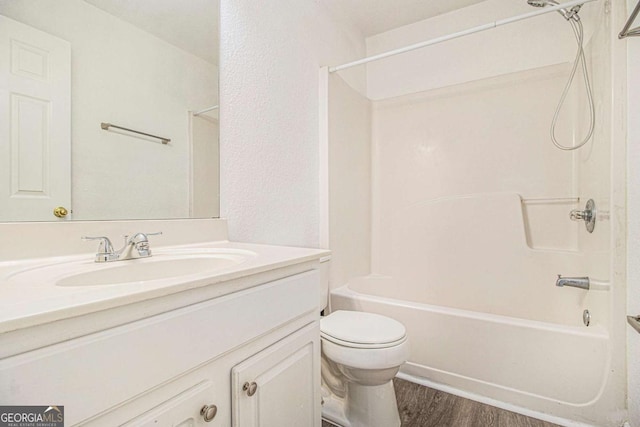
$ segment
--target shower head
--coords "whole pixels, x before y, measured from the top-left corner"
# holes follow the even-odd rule
[[[575,6],[568,10],[563,8],[557,11],[567,20],[573,19],[577,21],[579,18],[578,13],[582,5],[577,5],[579,6]],[[527,3],[531,6],[535,7],[556,6],[559,4],[556,0],[527,0]]]
[[[544,7],[550,5],[558,5],[559,3],[553,0],[528,0],[527,2],[530,6],[537,7]]]

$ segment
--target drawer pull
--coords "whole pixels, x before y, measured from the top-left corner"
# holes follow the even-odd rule
[[[250,398],[252,396],[256,393],[258,386],[255,382],[248,383],[250,382],[245,382],[243,386],[243,389]]]
[[[200,412],[205,422],[211,422],[215,417],[217,413],[217,406],[212,404],[213,405],[207,405],[203,406]]]

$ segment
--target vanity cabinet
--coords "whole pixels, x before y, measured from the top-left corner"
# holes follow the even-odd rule
[[[318,271],[314,269],[185,307],[176,308],[161,314],[0,360],[0,405],[65,405],[65,425],[131,426],[280,426],[285,425],[320,426],[320,356],[318,295],[320,284]],[[205,414],[212,418],[205,422]]]

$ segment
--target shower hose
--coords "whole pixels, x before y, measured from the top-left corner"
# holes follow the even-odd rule
[[[563,91],[559,102],[554,114],[550,130],[551,140],[556,147],[561,150],[570,151],[578,149],[585,145],[590,140],[593,135],[595,123],[595,110],[590,82],[583,48],[584,34],[582,23],[579,19],[569,19],[578,45],[577,52],[570,75],[569,79]],[[582,64],[582,68],[589,106],[589,115],[590,121],[589,130],[585,138],[579,144],[572,146],[566,146],[559,143],[556,137],[555,132],[558,118],[576,74],[578,64]]]

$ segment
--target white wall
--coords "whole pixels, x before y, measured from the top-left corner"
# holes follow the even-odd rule
[[[640,114],[640,38],[628,38],[627,45],[628,108],[627,115],[628,136],[627,143],[628,181],[627,192],[627,237],[627,268],[627,315],[640,315],[640,183],[640,122],[638,118]],[[628,400],[630,422],[632,427],[640,427],[640,335],[630,327],[627,327]],[[638,2],[634,0],[628,0],[628,16]],[[634,27],[640,24],[637,19]]]
[[[74,219],[188,218],[189,152],[189,130],[188,111],[202,109],[215,103],[217,98],[217,67],[181,50],[81,0],[35,0],[21,1],[1,0],[0,13],[71,42],[72,56],[72,191]],[[100,130],[100,122],[107,122],[171,138],[170,145]]]
[[[247,0],[222,0],[221,5],[221,92],[221,215],[230,219],[229,232],[232,240],[315,247],[319,245],[319,124],[318,71],[321,66],[345,62],[365,55],[364,41],[355,32],[338,24],[321,3],[313,0],[277,0],[266,2]],[[353,84],[365,81],[356,76]]]

